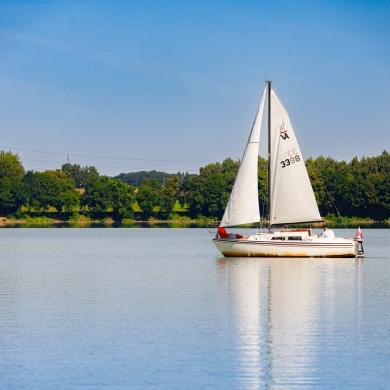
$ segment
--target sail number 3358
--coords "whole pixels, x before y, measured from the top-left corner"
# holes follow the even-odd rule
[[[292,149],[287,151],[283,153],[281,157],[284,159],[279,163],[283,166],[281,167],[284,168],[293,164],[300,161],[301,159],[295,148]]]

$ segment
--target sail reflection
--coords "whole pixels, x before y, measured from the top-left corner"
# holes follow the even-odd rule
[[[235,325],[234,330],[235,349],[237,350],[237,374],[242,388],[248,389],[291,384],[313,385],[318,384],[319,373],[321,369],[321,357],[328,342],[333,342],[335,324],[340,322],[340,313],[346,317],[347,321],[360,321],[361,301],[360,297],[362,272],[360,260],[350,259],[253,259],[235,258],[220,260],[221,269],[224,269],[226,286],[230,298],[232,321]]]

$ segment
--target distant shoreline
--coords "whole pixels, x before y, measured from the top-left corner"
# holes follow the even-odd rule
[[[99,226],[116,227],[129,227],[146,226],[150,227],[164,225],[168,225],[174,227],[196,226],[205,227],[209,224],[214,224],[218,223],[217,221],[177,219],[179,220],[159,220],[155,219],[151,220],[124,220],[120,222],[109,218],[102,220],[89,220],[85,219],[73,220],[62,220],[46,218],[16,219],[9,219],[5,217],[0,217],[0,227],[46,227],[50,226],[54,227],[58,226],[79,227]],[[326,225],[336,228],[346,226],[385,227],[390,227],[390,221],[359,220],[347,219],[344,221],[324,220],[322,223],[300,224],[300,226],[311,226],[314,228],[321,228]],[[253,228],[247,225],[239,228]]]
[[[43,219],[39,218],[23,219],[9,219],[1,216],[0,221],[0,226],[13,226],[11,225],[20,226],[22,225],[27,226],[33,226],[40,225],[44,226],[57,225],[78,225],[82,226],[89,225],[105,225],[109,226],[114,225],[121,225],[125,226],[129,225],[146,224],[152,225],[157,224],[176,224],[187,225],[192,224],[207,225],[207,222],[200,220],[145,220],[124,220],[120,222],[112,219],[98,220],[89,220],[85,219],[77,220],[62,220],[45,218]]]

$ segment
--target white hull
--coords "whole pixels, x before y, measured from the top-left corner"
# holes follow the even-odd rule
[[[282,240],[271,239],[266,235],[260,236],[251,236],[247,239],[226,239],[214,238],[213,242],[224,256],[231,257],[339,257],[343,258],[350,257],[356,257],[358,254],[358,241],[353,239],[338,238],[332,239],[328,239],[316,237],[308,237],[303,240]]]

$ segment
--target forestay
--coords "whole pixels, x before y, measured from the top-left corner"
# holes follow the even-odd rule
[[[231,193],[227,207],[220,225],[225,227],[257,222],[260,222],[260,217],[258,193],[258,160],[260,136],[266,90],[264,89],[257,114],[248,140],[232,192]]]

